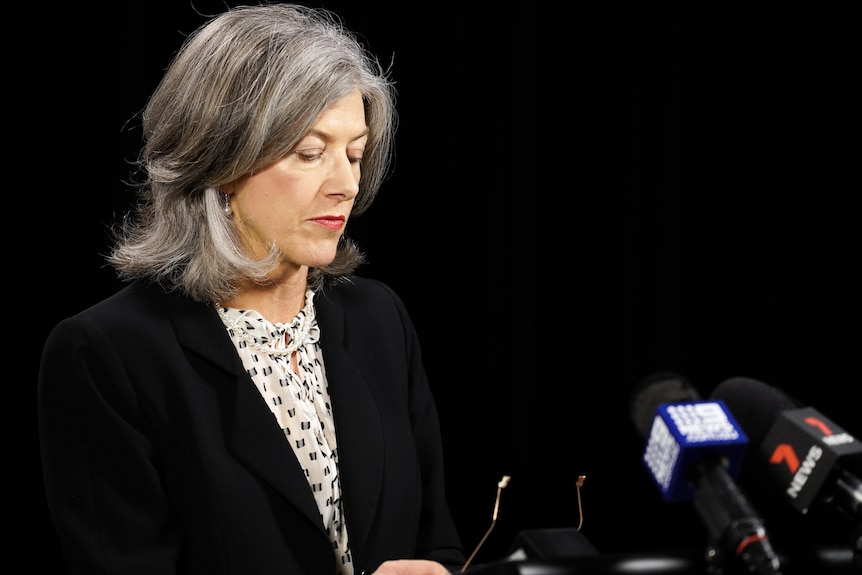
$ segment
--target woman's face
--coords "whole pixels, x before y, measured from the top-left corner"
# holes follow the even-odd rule
[[[282,273],[305,266],[317,267],[330,263],[334,257],[339,238],[343,233],[359,187],[361,162],[367,139],[367,129],[362,98],[358,90],[337,101],[322,112],[309,131],[289,154],[269,166],[223,188],[228,195],[234,222],[249,253],[259,258],[268,254],[270,244],[275,243],[282,252]]]

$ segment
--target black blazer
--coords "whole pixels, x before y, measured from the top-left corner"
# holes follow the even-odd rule
[[[272,413],[248,377],[214,307],[135,282],[104,301],[58,324],[46,340],[40,368],[38,402],[39,427],[48,507],[71,574],[327,575],[335,572],[334,554],[305,477]],[[402,302],[390,288],[373,280],[355,278],[350,282],[328,287],[316,295],[315,303],[335,420],[345,513],[356,572],[371,570],[386,559],[416,557],[434,559],[455,568],[465,561],[444,493],[443,457],[437,412],[424,369],[417,335]]]

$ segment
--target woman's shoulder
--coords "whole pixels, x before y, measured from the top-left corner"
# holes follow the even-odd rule
[[[119,314],[127,314],[152,316],[153,309],[162,309],[179,305],[188,305],[181,302],[190,302],[192,301],[176,293],[167,292],[155,285],[142,281],[134,281],[124,285],[114,293],[84,309],[77,313],[76,317],[111,317]]]
[[[81,328],[89,326],[109,334],[122,333],[133,330],[155,329],[160,325],[164,327],[166,322],[174,321],[178,317],[201,312],[204,306],[180,294],[166,291],[158,287],[145,282],[135,281],[125,285],[112,294],[60,321],[55,328],[77,326]]]
[[[366,277],[352,275],[343,277],[336,282],[328,284],[321,289],[315,300],[316,307],[325,313],[334,309],[341,309],[343,313],[350,315],[359,315],[378,316],[394,313],[403,318],[407,316],[405,305],[403,301],[396,291],[388,284],[380,280]]]
[[[378,357],[382,350],[389,350],[396,355],[406,354],[405,348],[413,348],[419,340],[413,321],[402,299],[390,285],[380,280],[364,277],[352,276],[336,283],[329,284],[318,292],[315,298],[315,309],[321,332],[321,340],[338,341],[359,356]]]

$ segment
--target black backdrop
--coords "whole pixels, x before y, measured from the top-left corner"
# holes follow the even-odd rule
[[[861,432],[857,399],[861,380],[860,278],[860,14],[858,2],[721,4],[705,2],[634,3],[632,7],[581,7],[563,13],[533,2],[513,8],[400,3],[396,4],[331,2],[322,5],[337,10],[383,60],[393,62],[401,117],[396,168],[371,211],[351,223],[349,230],[370,255],[364,273],[388,281],[404,296],[423,338],[426,362],[442,416],[451,503],[469,551],[490,525],[497,481],[508,473],[497,525],[476,561],[490,561],[506,553],[520,530],[578,526],[577,476],[584,474],[582,533],[601,551],[609,554],[703,548],[707,534],[690,504],[664,504],[638,461],[643,444],[627,415],[631,388],[650,372],[671,369],[687,376],[706,397],[721,380],[743,374],[786,389],[858,436]],[[3,540],[3,563],[63,572],[42,495],[35,415],[35,377],[42,341],[55,322],[111,293],[118,285],[99,255],[106,250],[106,225],[130,205],[131,195],[123,183],[141,140],[136,116],[183,37],[224,3],[183,1],[118,3],[111,9],[69,5],[12,11],[8,26],[26,32],[11,46],[7,78],[9,141],[6,233],[8,322],[7,361],[21,366],[7,382],[4,482],[13,513]],[[828,509],[802,519],[765,499],[755,501],[778,543],[849,541],[850,526]]]

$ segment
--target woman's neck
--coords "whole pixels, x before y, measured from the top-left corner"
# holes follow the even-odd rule
[[[246,282],[240,285],[235,295],[220,302],[223,306],[241,309],[252,309],[258,312],[271,323],[288,323],[305,307],[305,297],[307,289],[307,274],[303,274],[301,278],[297,277],[288,278],[278,282],[263,284],[251,282]]]

